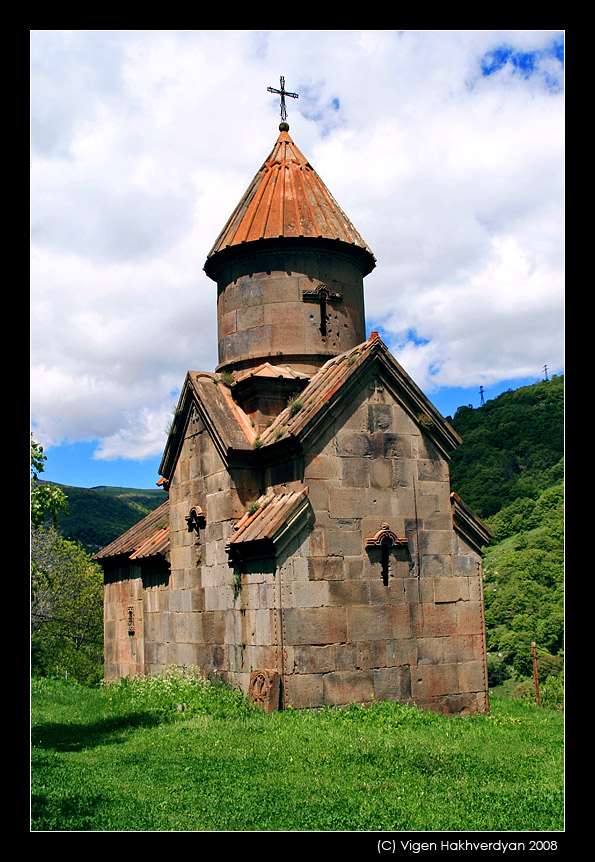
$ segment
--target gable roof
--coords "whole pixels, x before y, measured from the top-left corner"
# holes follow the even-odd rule
[[[338,204],[314,169],[294,143],[282,123],[279,136],[270,154],[255,176],[209,252],[204,269],[212,278],[213,262],[218,255],[251,243],[295,239],[304,239],[344,243],[356,251],[363,263],[364,276],[375,267],[375,258],[365,242]]]
[[[229,386],[222,383],[217,374],[188,372],[159,471],[168,482],[172,477],[192,410],[197,411],[212,439],[225,466],[261,466],[311,445],[333,416],[340,404],[355,396],[368,377],[377,372],[400,405],[434,442],[446,458],[463,440],[441,415],[393,357],[377,333],[373,332],[367,341],[327,362],[310,380],[299,396],[282,411],[258,438],[246,413],[234,400]],[[264,365],[264,373],[270,374],[275,367]],[[279,372],[283,377],[287,372],[279,367]]]
[[[100,561],[125,555],[132,560],[161,556],[169,561],[169,499],[164,503],[100,551],[94,555],[94,559]]]
[[[441,415],[395,359],[377,333],[373,332],[367,341],[344,353],[329,360],[311,379],[296,401],[282,411],[260,437],[261,447],[268,447],[288,436],[298,440],[303,446],[310,439],[318,434],[332,410],[341,401],[346,400],[360,388],[365,378],[377,370],[386,386],[408,414],[436,444],[446,457],[462,442],[458,434]]]
[[[495,535],[491,530],[455,492],[451,492],[450,497],[453,522],[454,529],[480,553],[483,546],[487,546]]]
[[[256,434],[246,414],[233,400],[228,386],[224,385],[217,374],[189,371],[183,386],[158,473],[167,480],[171,479],[181,448],[192,411],[196,410],[211,437],[220,456],[225,464],[229,464],[234,453],[245,454],[250,453]]]
[[[233,560],[253,554],[271,553],[275,552],[291,532],[292,528],[306,512],[309,506],[308,495],[308,486],[291,491],[264,495],[258,501],[258,509],[253,512],[247,512],[236,525],[234,535],[226,545],[226,550]]]

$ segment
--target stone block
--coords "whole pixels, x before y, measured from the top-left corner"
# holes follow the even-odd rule
[[[357,643],[357,668],[380,668],[386,666],[386,640],[371,640]]]
[[[472,577],[477,577],[481,568],[481,565],[476,556],[468,554],[466,555],[455,554],[452,558],[453,573],[458,575]]]
[[[453,549],[454,535],[453,530],[433,530],[429,531],[421,530],[418,533],[419,551],[422,556],[446,555],[450,555]]]
[[[458,673],[459,683],[458,692],[483,692],[487,689],[486,670],[483,661],[467,661],[458,665]]]
[[[331,487],[329,490],[329,511],[331,518],[338,519],[351,519],[361,517],[361,504],[356,493],[353,488],[347,487]]]
[[[357,644],[351,643],[342,643],[334,645],[335,665],[335,670],[354,670],[357,666]]]
[[[313,479],[337,479],[340,473],[341,462],[333,456],[320,454],[312,458],[306,465],[305,472],[304,482],[307,483]]]
[[[325,581],[307,581],[304,583],[294,581],[293,586],[294,606],[299,607],[306,608],[325,607],[329,605],[329,584]]]
[[[205,589],[201,587],[189,590],[190,596],[190,610],[195,612],[199,612],[205,610]]]
[[[447,577],[453,574],[451,562],[452,557],[450,555],[444,556],[436,554],[427,554],[421,556],[421,566],[424,577],[430,578]]]
[[[369,459],[361,458],[342,458],[336,466],[340,466],[342,486],[348,488],[365,488],[369,486],[370,482],[370,463]]]
[[[361,556],[355,556],[350,558],[346,557],[343,558],[344,574],[346,580],[358,580],[364,578],[364,562]]]
[[[368,405],[368,427],[370,432],[385,431],[392,430],[394,421],[394,409],[392,404],[375,403]]]
[[[467,578],[453,577],[441,577],[433,579],[433,585],[434,601],[437,603],[445,603],[456,602],[460,600],[467,600],[469,597],[468,582]]]
[[[460,635],[480,635],[483,631],[483,608],[481,602],[473,601],[456,603],[456,614],[457,630]]]
[[[458,691],[458,666],[454,664],[442,664],[438,665],[424,664],[411,669],[411,692],[413,699],[416,703],[427,699],[450,694]]]
[[[323,674],[290,674],[285,679],[285,684],[284,701],[286,705],[290,705],[296,708],[313,708],[322,706],[324,702],[323,681]]]
[[[394,476],[394,466],[393,462],[385,458],[378,458],[370,462],[370,487],[377,489],[393,489],[396,484]]]
[[[374,692],[376,700],[393,700],[403,702],[408,701],[411,697],[411,674],[409,666],[397,667],[389,667],[379,668],[374,671]]]
[[[264,316],[264,309],[262,305],[255,305],[253,306],[237,308],[237,321],[236,328],[240,330],[250,329],[257,326],[261,326],[265,323]],[[228,334],[227,331],[221,334]]]
[[[326,536],[326,542],[327,552],[329,556],[355,556],[362,553],[363,545],[363,540],[361,531],[356,531],[345,529],[327,531]]]
[[[347,429],[338,430],[336,437],[337,453],[342,456],[355,457],[371,456],[371,443],[368,435]]]
[[[454,604],[450,603],[446,604],[435,605],[431,603],[424,603],[422,607],[423,633],[424,637],[447,637],[457,634],[457,616]]]
[[[339,643],[347,640],[347,633],[346,612],[344,608],[289,608],[283,613],[285,641],[288,645],[309,644],[313,645],[320,644]]]
[[[270,645],[272,642],[272,633],[274,625],[274,620],[272,620],[272,612],[267,609],[259,609],[254,612],[256,625],[255,632],[255,644],[260,645]]]
[[[361,670],[359,671],[337,671],[324,675],[323,679],[324,695],[325,702],[332,705],[345,705],[351,703],[371,703],[374,698],[374,670]]]
[[[293,663],[294,673],[301,674],[326,673],[335,670],[335,654],[336,646],[330,645],[313,646],[309,645],[299,645],[293,648]]]
[[[417,662],[418,656],[417,639],[408,637],[388,639],[385,644],[385,659],[387,667],[414,666]]]
[[[327,584],[327,592],[328,604],[333,605],[345,606],[352,605],[366,605],[370,603],[370,588],[367,582],[359,580],[349,580],[347,581],[334,581]]]
[[[329,510],[329,485],[325,480],[309,480],[309,499],[313,510],[318,518]]]
[[[418,476],[420,482],[428,481],[449,482],[448,463],[441,458],[431,459],[423,459],[421,458],[417,460]]]
[[[232,498],[228,490],[212,493],[207,495],[206,506],[207,506],[208,520],[211,522],[230,520],[234,514]]]
[[[378,608],[367,605],[348,606],[346,610],[348,623],[347,627],[348,639],[352,642],[386,639],[394,636],[394,622],[388,609],[380,612]]]

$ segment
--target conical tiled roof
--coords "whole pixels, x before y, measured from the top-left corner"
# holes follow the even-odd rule
[[[310,164],[289,136],[287,123],[281,123],[279,136],[271,153],[256,175],[210,251],[205,268],[208,273],[211,261],[218,253],[246,243],[269,240],[305,238],[339,241],[361,250],[366,260],[367,273],[376,265],[373,254]]]

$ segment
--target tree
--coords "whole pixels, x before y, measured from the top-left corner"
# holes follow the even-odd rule
[[[44,471],[44,464],[47,458],[43,453],[43,447],[34,441],[31,434],[31,524],[34,529],[44,523],[47,513],[49,513],[55,524],[59,510],[68,510],[67,497],[61,489],[49,484],[39,484],[38,474]]]
[[[100,567],[81,546],[60,536],[54,526],[40,526],[32,532],[32,603],[31,610],[32,662],[33,670],[45,674],[54,672],[56,665],[81,681],[89,681],[99,676],[103,653],[103,575]]]
[[[51,673],[57,666],[81,681],[90,681],[100,674],[103,651],[103,577],[101,568],[79,544],[65,539],[57,532],[56,523],[58,511],[67,510],[67,496],[56,486],[38,483],[38,474],[43,472],[45,460],[43,449],[31,436],[31,608],[32,670],[44,674]],[[51,515],[54,525],[45,523],[47,514]]]

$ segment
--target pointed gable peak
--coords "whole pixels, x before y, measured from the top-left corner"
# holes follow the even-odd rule
[[[343,211],[307,159],[290,137],[288,123],[281,123],[277,140],[271,152],[249,186],[209,253],[205,267],[206,274],[212,276],[215,261],[222,252],[230,253],[248,243],[285,240],[331,241],[345,244],[356,251],[363,261],[364,276],[375,267],[375,258],[364,240]]]

